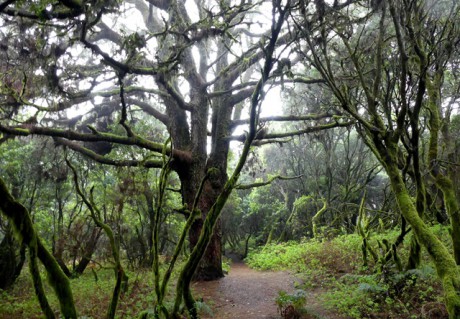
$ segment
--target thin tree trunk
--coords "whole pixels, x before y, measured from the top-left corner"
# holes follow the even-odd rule
[[[48,279],[54,290],[59,301],[62,316],[70,319],[77,318],[77,314],[72,293],[68,279],[52,255],[43,245],[37,235],[29,214],[26,208],[12,197],[9,192],[4,181],[0,177],[0,210],[9,218],[18,234],[22,239],[23,243],[29,247],[33,247],[33,242],[36,241],[37,248],[37,256],[43,264],[48,274]]]
[[[74,272],[77,276],[82,275],[84,271],[87,267],[88,265],[91,261],[92,256],[96,250],[98,241],[100,237],[101,233],[100,229],[98,229],[94,228],[91,237],[90,241],[88,242],[81,260],[80,261],[76,267],[75,266]]]
[[[444,174],[439,167],[438,158],[439,137],[441,130],[440,99],[440,88],[442,83],[443,71],[438,71],[433,80],[427,80],[427,90],[429,99],[427,104],[430,111],[430,134],[428,155],[428,159],[430,167],[430,172],[434,179],[437,187],[442,191],[447,212],[450,218],[450,223],[452,228],[451,235],[456,263],[460,266],[460,206],[456,196],[455,188],[450,177]]]
[[[316,239],[318,239],[319,233],[318,235],[317,225],[322,215],[326,212],[327,208],[327,200],[325,199],[323,199],[323,207],[312,217],[312,221],[313,237]]]

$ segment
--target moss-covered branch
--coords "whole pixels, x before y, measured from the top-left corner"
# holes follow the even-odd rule
[[[430,172],[434,179],[437,187],[442,191],[447,212],[449,216],[452,228],[451,235],[454,251],[454,256],[457,264],[460,265],[460,207],[452,181],[447,175],[443,173],[439,165],[438,159],[439,139],[441,128],[440,99],[440,90],[442,79],[442,74],[437,73],[431,81],[427,80],[428,101],[427,105],[430,112],[430,117],[429,121],[430,127],[430,131],[428,155],[428,160],[430,167]]]
[[[330,123],[318,125],[295,131],[288,132],[282,133],[273,133],[260,135],[260,134],[255,137],[255,141],[261,140],[272,139],[276,139],[297,136],[317,132],[334,128],[339,127],[350,127],[356,123],[353,121],[347,121],[343,122],[335,121]],[[244,142],[246,138],[246,133],[241,135],[235,135],[227,138],[228,140]]]
[[[191,212],[189,214],[185,225],[182,231],[181,235],[177,244],[168,268],[164,275],[161,287],[160,294],[158,297],[158,302],[161,307],[167,318],[169,318],[169,315],[165,309],[162,304],[164,298],[166,294],[166,289],[173,270],[176,262],[183,248],[185,241],[187,235],[193,223],[200,213],[196,208],[200,197],[204,188],[205,182],[209,179],[210,171],[208,171],[202,181],[195,197]],[[178,287],[176,298],[176,303],[180,304],[182,299],[183,291],[182,287]]]
[[[363,267],[368,267],[368,254],[369,252],[376,263],[378,260],[378,256],[374,249],[369,245],[370,233],[370,222],[365,213],[366,209],[365,208],[365,202],[366,194],[364,194],[361,200],[358,211],[358,218],[356,226],[357,233],[362,237],[362,242],[361,246],[363,261]]]
[[[55,317],[54,313],[49,304],[44,290],[40,273],[39,268],[38,261],[37,253],[38,255],[37,241],[36,237],[30,242],[29,249],[29,268],[31,275],[36,295],[44,315],[48,319],[54,319]]]
[[[328,118],[335,118],[343,114],[337,113],[332,113],[326,112],[328,113],[323,113],[304,115],[297,116],[295,115],[271,116],[260,118],[260,122],[286,122],[301,121],[305,121],[320,120]],[[249,123],[249,119],[238,119],[231,122],[231,127],[235,127],[241,125],[246,125]]]
[[[71,130],[58,129],[31,125],[9,126],[0,124],[0,132],[10,135],[19,136],[28,136],[35,135],[48,136],[57,138],[61,138],[72,141],[93,142],[98,142],[102,141],[116,144],[137,146],[160,154],[163,150],[163,143],[152,142],[137,135],[129,136],[122,136],[111,133],[108,133],[96,131],[92,133],[81,133]],[[172,152],[173,157],[181,161],[190,161],[190,153],[179,150],[172,150],[168,147],[167,152],[168,156]]]
[[[10,193],[3,179],[0,176],[0,209],[12,223],[18,236],[22,241],[26,245],[30,248],[34,249],[36,243],[37,255],[47,271],[49,281],[54,290],[59,301],[62,316],[70,319],[77,318],[77,314],[74,303],[73,295],[70,286],[69,280],[60,267],[55,259],[47,249],[43,245],[37,235],[28,211],[23,205],[15,200]]]
[[[327,208],[327,203],[326,199],[322,199],[323,203],[323,205],[321,209],[312,217],[312,227],[313,235],[315,239],[318,239],[319,236],[317,228],[317,225],[322,215],[326,212]]]
[[[287,176],[276,175],[271,177],[266,181],[253,183],[249,184],[239,184],[235,186],[235,189],[244,190],[259,187],[265,186],[270,184],[274,181],[278,179],[281,180],[291,180],[300,178],[304,175],[292,176],[291,177]]]
[[[162,158],[163,164],[158,183],[158,194],[156,204],[156,208],[153,221],[153,231],[152,235],[153,247],[152,246],[153,254],[153,262],[152,266],[153,270],[155,291],[157,298],[156,315],[159,316],[158,311],[162,311],[165,315],[168,319],[169,314],[163,303],[164,294],[166,289],[160,286],[160,276],[159,261],[160,257],[159,246],[159,238],[161,219],[161,213],[163,208],[163,204],[168,182],[168,178],[171,171],[170,163],[172,158],[166,156],[166,150],[171,141],[169,138],[164,144]],[[174,262],[172,265],[170,263],[171,273],[174,266]]]
[[[111,228],[101,220],[101,214],[93,200],[93,192],[94,188],[91,189],[90,195],[91,195],[89,200],[82,191],[79,185],[78,179],[78,175],[76,170],[66,157],[66,162],[69,168],[72,170],[75,187],[77,192],[89,210],[92,218],[96,225],[104,230],[109,240],[115,264],[115,272],[116,282],[106,316],[109,319],[114,319],[119,299],[122,292],[126,290],[128,281],[128,278],[121,264],[119,252],[119,244],[115,237]]]
[[[99,163],[106,165],[121,167],[135,167],[156,168],[161,167],[161,161],[155,160],[115,160],[99,154],[91,150],[72,141],[60,138],[55,138],[56,143],[67,147]]]
[[[397,145],[393,144],[389,144],[387,148],[380,148],[381,156],[383,157],[383,151],[386,155],[386,160],[383,164],[389,176],[391,185],[400,211],[403,216],[411,226],[414,233],[417,237],[418,241],[426,248],[434,263],[438,274],[444,287],[446,304],[451,319],[460,318],[460,273],[457,267],[455,260],[448,250],[446,246],[439,240],[422,220],[402,178],[396,162]]]

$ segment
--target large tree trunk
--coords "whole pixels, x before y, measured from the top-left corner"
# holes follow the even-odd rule
[[[201,281],[205,281],[214,280],[220,278],[224,276],[222,268],[222,243],[221,224],[219,219],[215,227],[213,235],[204,255],[196,271],[194,276],[194,280]],[[200,235],[203,224],[203,220],[199,219],[193,224],[191,229],[189,238],[191,247],[194,247],[196,244]]]
[[[222,241],[221,224],[219,219],[214,228],[214,232],[194,276],[194,280],[201,281],[201,280],[208,281],[218,279],[224,276],[222,268]],[[223,186],[222,181],[227,181],[226,172],[225,175],[219,174],[221,176],[214,176],[205,182],[204,189],[200,197],[198,208],[201,212],[201,218],[196,219],[192,225],[189,234],[190,249],[193,249],[198,241],[202,230],[204,219],[220,193]],[[197,190],[193,189],[185,193],[185,198],[190,207],[192,207]],[[195,183],[195,185],[200,185],[200,183]]]

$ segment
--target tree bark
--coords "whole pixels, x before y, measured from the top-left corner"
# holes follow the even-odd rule
[[[45,248],[37,236],[30,216],[26,208],[12,197],[8,190],[4,182],[0,177],[0,209],[9,219],[12,223],[17,233],[21,238],[24,244],[30,248],[34,246],[37,252],[37,256],[45,267],[48,274],[49,281],[54,289],[57,297],[59,301],[62,315],[66,318],[77,318],[77,314],[69,281],[50,252]]]
[[[446,247],[434,234],[424,222],[421,218],[402,178],[395,159],[397,146],[389,142],[386,149],[379,148],[380,156],[390,179],[391,186],[396,198],[397,203],[401,214],[411,226],[418,240],[427,250],[435,265],[438,275],[442,282],[445,293],[445,301],[449,314],[449,318],[460,318],[460,274],[455,260]]]
[[[88,265],[91,261],[92,256],[96,250],[97,246],[101,233],[101,229],[99,228],[94,228],[92,231],[90,238],[86,244],[83,255],[80,261],[73,271],[75,275],[79,276],[83,274],[84,270],[86,269]]]
[[[214,232],[198,267],[192,280],[201,281],[209,281],[224,277],[222,266],[222,244],[221,223],[219,219],[214,229]],[[198,241],[203,225],[203,221],[201,218],[192,225],[189,238],[191,247],[194,247]]]
[[[25,245],[22,245],[15,240],[11,227],[7,224],[4,237],[0,244],[0,289],[6,289],[12,286],[16,280],[20,273],[25,261]]]
[[[210,241],[193,277],[193,280],[200,281],[208,281],[218,279],[224,276],[222,268],[222,243],[221,224],[219,219],[214,228]],[[201,213],[201,218],[196,219],[191,226],[189,233],[189,241],[191,250],[195,247],[201,234],[203,226],[203,222],[221,190],[220,183],[216,181],[216,176],[215,176],[208,179],[205,183],[203,192],[198,203],[198,208]],[[193,191],[187,192],[185,197],[191,209],[195,196],[195,195],[198,190],[193,189]],[[227,180],[226,174],[222,177],[217,179],[218,180]],[[195,185],[200,185],[200,183],[196,183]],[[226,161],[224,166],[226,167]]]

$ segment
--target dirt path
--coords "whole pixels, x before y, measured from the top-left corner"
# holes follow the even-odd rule
[[[225,319],[229,318],[242,319],[280,318],[275,301],[279,291],[283,290],[291,292],[295,290],[294,284],[297,280],[293,276],[286,272],[268,272],[256,271],[249,268],[243,263],[239,262],[232,264],[230,272],[226,277],[216,281],[194,283],[193,288],[197,296],[201,296],[203,300],[212,309],[212,315],[203,313],[203,318],[212,318]]]

